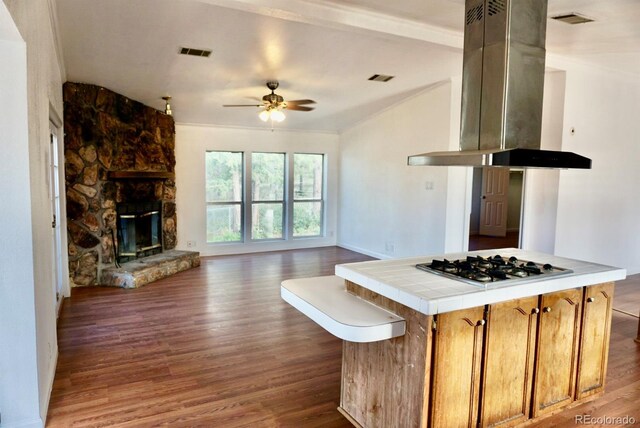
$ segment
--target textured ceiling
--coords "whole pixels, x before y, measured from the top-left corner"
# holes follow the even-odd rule
[[[68,80],[100,85],[159,109],[163,107],[162,95],[171,95],[175,118],[177,122],[254,127],[268,126],[257,120],[258,108],[223,108],[221,104],[252,104],[268,92],[264,82],[275,78],[282,83],[277,93],[288,99],[310,98],[318,101],[314,112],[287,112],[288,117],[278,128],[337,132],[437,82],[461,74],[461,53],[463,0],[404,0],[400,2],[377,0],[310,1],[304,0],[135,0],[57,0],[59,26]],[[548,22],[547,51],[595,63],[605,67],[640,74],[640,0],[549,0],[549,15],[574,11],[597,19],[594,23],[573,26],[553,21]],[[178,55],[180,46],[212,49],[210,59]],[[374,73],[397,76],[388,83],[371,82],[366,79]]]

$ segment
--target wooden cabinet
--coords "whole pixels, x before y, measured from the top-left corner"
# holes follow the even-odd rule
[[[614,286],[612,282],[589,287],[585,289],[583,305],[582,325],[578,366],[576,399],[580,399],[603,391],[605,381],[607,366],[612,305]]]
[[[484,327],[484,306],[436,315],[436,326],[432,364],[432,390],[430,416],[430,427],[475,427],[477,423],[481,364]]]
[[[576,372],[581,320],[582,288],[565,290],[541,296],[541,309],[538,333],[537,353],[533,394],[533,403],[532,416],[536,417],[565,406],[573,401],[575,396]]]
[[[407,333],[403,336],[384,341],[364,344],[345,342],[343,354],[343,379],[340,411],[357,425],[369,428],[397,426],[416,427],[510,427],[525,423],[528,419],[547,415],[572,403],[602,391],[605,383],[614,283],[607,283],[519,299],[430,316],[425,316],[353,284],[348,284],[349,290],[361,297],[396,312],[407,321]]]
[[[487,314],[487,327],[484,344],[484,361],[480,418],[480,426],[484,427],[500,425],[505,427],[517,425],[529,419],[538,315],[538,295],[497,304],[490,305]]]

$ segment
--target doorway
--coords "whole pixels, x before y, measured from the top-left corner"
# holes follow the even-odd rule
[[[53,283],[56,309],[56,314],[59,314],[60,309],[64,295],[63,290],[63,265],[62,247],[61,216],[60,183],[59,152],[58,128],[54,123],[50,122],[50,137],[49,160],[49,190],[52,218],[52,232],[51,236],[52,248],[52,259],[53,275],[54,279]]]
[[[506,248],[519,248],[521,224],[523,192],[524,171],[515,169],[489,168],[474,168],[469,235],[469,250],[476,250]]]

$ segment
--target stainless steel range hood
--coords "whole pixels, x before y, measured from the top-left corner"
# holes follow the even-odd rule
[[[540,150],[543,88],[544,84],[547,0],[466,0],[463,67],[460,151],[425,153],[408,157],[408,165],[479,166],[494,166],[528,168],[591,168],[591,160],[571,152]]]

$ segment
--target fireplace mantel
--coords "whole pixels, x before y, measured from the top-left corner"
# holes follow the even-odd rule
[[[175,180],[175,173],[171,172],[161,171],[108,171],[108,178],[113,180],[134,179],[168,179]]]

